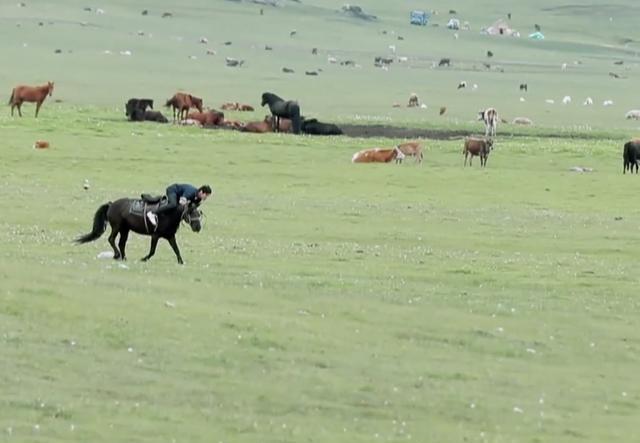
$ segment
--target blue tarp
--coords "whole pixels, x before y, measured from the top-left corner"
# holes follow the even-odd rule
[[[410,23],[416,25],[427,25],[427,23],[430,17],[430,14],[424,11],[415,10],[410,12]]]
[[[541,40],[545,38],[543,34],[542,33],[538,31],[539,32],[535,32],[529,35],[529,38],[537,40]]]

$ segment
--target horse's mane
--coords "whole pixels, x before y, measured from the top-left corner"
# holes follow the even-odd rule
[[[265,99],[269,101],[273,100],[278,101],[284,101],[284,99],[273,93],[267,92],[266,92],[262,94],[262,98]]]

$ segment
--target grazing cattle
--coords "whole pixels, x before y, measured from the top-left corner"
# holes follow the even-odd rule
[[[640,119],[640,110],[630,110],[625,114],[625,118],[628,119],[636,119],[636,120]]]
[[[532,125],[533,123],[531,119],[524,117],[517,117],[512,120],[513,125],[514,124],[527,125]]]
[[[405,155],[396,146],[392,149],[382,149],[378,148],[361,150],[355,153],[352,158],[352,163],[374,163],[372,162],[388,163],[397,158],[404,159]]]
[[[34,143],[33,148],[36,149],[45,149],[50,147],[50,145],[48,141],[42,140],[38,140]]]
[[[481,166],[485,167],[490,152],[493,148],[493,140],[489,139],[467,138],[465,141],[463,150],[464,158],[464,166],[466,166],[468,156],[469,158],[469,165],[472,166],[472,158],[475,156],[480,156]]]
[[[374,60],[374,66],[379,67],[387,66],[393,63],[394,59],[392,58],[388,58],[380,56],[376,56]]]
[[[411,93],[409,98],[408,107],[417,107],[419,106],[419,102],[418,97],[416,93]]]
[[[458,84],[457,89],[459,89],[466,88],[467,84],[467,82],[466,81],[462,81]]]
[[[396,146],[405,156],[414,156],[415,162],[421,164],[423,160],[423,153],[421,143],[416,141],[411,141],[413,142],[408,142],[402,143]],[[403,158],[396,158],[396,162],[402,162]]]
[[[225,60],[226,66],[231,67],[238,67],[243,65],[244,61],[245,60],[238,60],[230,57],[226,57]]]
[[[293,73],[295,72],[294,69],[289,68],[285,67],[283,67],[282,70],[282,72],[287,73]]]
[[[265,49],[266,51],[270,51],[274,49],[270,46],[266,45],[265,44]]]
[[[495,108],[487,108],[487,109],[479,111],[478,120],[482,120],[485,125],[485,136],[495,137],[496,133],[498,118],[498,114]]]
[[[303,118],[301,124],[301,129],[302,133],[313,135],[339,135],[343,134],[342,130],[335,124],[319,122],[317,119],[307,119]]]
[[[447,109],[447,107],[443,106],[441,107],[440,108],[439,115],[444,115],[446,113]]]
[[[215,126],[219,125],[223,122],[224,118],[224,113],[211,109],[204,112],[192,112],[188,114],[187,118],[198,121],[204,126]]]
[[[202,99],[186,93],[179,92],[165,102],[165,106],[167,107],[171,106],[173,113],[173,120],[176,120],[176,110],[179,121],[180,120],[184,119],[191,108],[194,107],[200,112],[202,112],[202,106],[203,104]]]
[[[638,160],[640,160],[640,140],[632,140],[624,144],[623,157],[623,173],[624,175],[628,169],[630,173],[633,173],[634,166],[636,174],[638,173]]]
[[[342,66],[351,66],[355,67],[356,65],[355,61],[351,60],[343,60],[345,61],[341,61],[340,64]]]
[[[439,67],[444,66],[446,66],[445,65],[449,67],[450,65],[450,58],[441,58],[438,64]]]
[[[318,53],[318,52],[317,48],[312,48],[312,55],[317,55]]]
[[[528,91],[528,85],[525,83],[521,83],[519,87],[520,91]]]
[[[305,71],[305,75],[312,76],[317,76],[318,74],[318,72],[316,71]]]
[[[486,54],[488,58],[494,57],[492,56],[494,55],[492,51],[488,50],[490,51],[487,51],[487,54]]]

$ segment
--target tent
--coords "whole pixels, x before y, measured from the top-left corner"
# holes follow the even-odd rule
[[[489,35],[503,35],[507,36],[520,35],[516,31],[509,27],[509,26],[503,19],[499,19],[486,29],[486,33]]]
[[[418,10],[415,10],[410,12],[410,23],[414,25],[419,25],[426,26],[431,14],[427,14],[427,12]]]

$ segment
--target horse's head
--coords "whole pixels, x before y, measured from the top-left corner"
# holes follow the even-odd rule
[[[182,216],[182,220],[189,224],[193,232],[199,232],[202,227],[202,212],[198,209],[198,205],[191,203],[185,208]]]
[[[203,100],[200,98],[191,95],[188,97],[190,97],[192,105],[197,108],[199,112],[203,112]]]
[[[269,93],[263,93],[262,96],[261,106],[265,106],[269,101],[268,97]]]
[[[484,110],[480,110],[478,113],[478,119],[476,120],[484,120],[484,116],[485,112]]]
[[[48,95],[51,96],[54,88],[54,82],[48,82],[47,87],[48,85]]]

